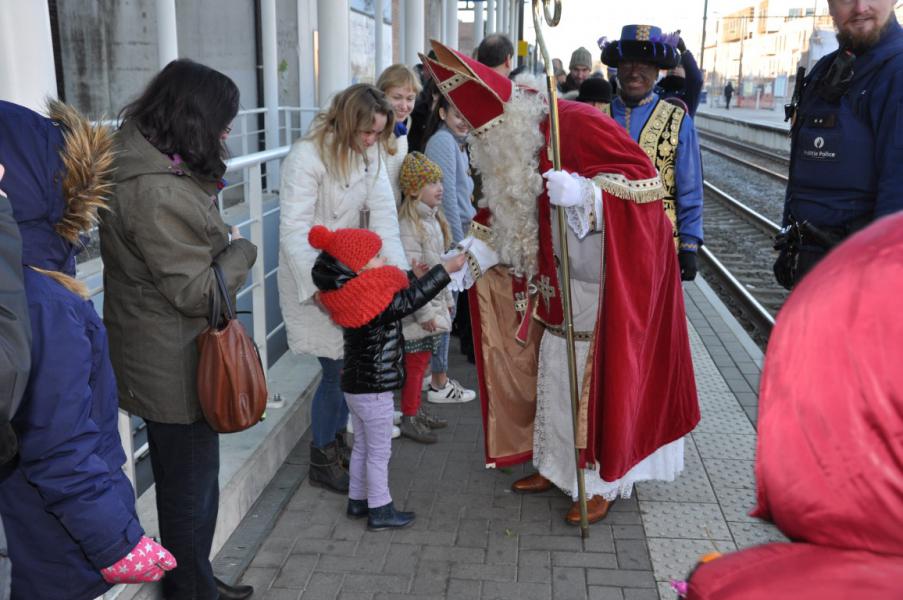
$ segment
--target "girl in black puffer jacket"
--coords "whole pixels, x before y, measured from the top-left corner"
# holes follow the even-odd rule
[[[378,254],[383,243],[375,232],[361,229],[340,229],[333,232],[322,226],[314,226],[309,233],[310,246],[322,250],[312,269],[313,280],[319,291],[317,299],[336,324],[343,328],[345,361],[341,381],[341,386],[350,410],[355,439],[350,466],[348,516],[354,518],[368,516],[368,530],[378,530],[407,526],[414,518],[414,513],[395,511],[388,488],[388,464],[391,453],[391,434],[394,410],[392,391],[402,387],[405,375],[403,366],[404,346],[401,320],[426,304],[450,282],[448,273],[460,270],[466,261],[463,254],[434,267],[420,278],[389,265]]]

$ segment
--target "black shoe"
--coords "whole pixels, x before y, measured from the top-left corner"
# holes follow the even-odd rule
[[[415,512],[404,512],[395,510],[393,503],[391,502],[383,506],[369,509],[368,520],[368,530],[372,531],[376,531],[406,527],[415,520]]]
[[[229,585],[217,578],[215,578],[216,586],[220,600],[245,600],[252,597],[254,591],[253,587],[249,585],[237,585],[233,586]]]
[[[310,460],[309,475],[310,483],[338,493],[347,494],[349,487],[349,474],[340,466],[337,445],[334,441],[323,448],[316,448],[311,442],[310,449]]]
[[[368,516],[368,504],[366,499],[358,500],[349,498],[346,513],[349,518],[356,519],[362,518]]]
[[[351,447],[347,445],[344,433],[336,433],[336,444],[339,461],[342,467],[346,470],[350,467]]]

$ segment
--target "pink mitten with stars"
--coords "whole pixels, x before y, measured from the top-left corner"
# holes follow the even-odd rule
[[[137,545],[123,558],[109,567],[101,570],[102,577],[109,584],[128,584],[158,581],[163,577],[165,571],[169,571],[177,566],[176,561],[172,554],[155,541],[147,537],[143,536]]]

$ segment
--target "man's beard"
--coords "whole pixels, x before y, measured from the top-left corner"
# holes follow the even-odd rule
[[[858,36],[848,33],[838,31],[836,37],[840,48],[844,49],[848,49],[858,56],[862,54],[877,43],[890,26],[892,19],[888,18],[882,26],[865,35]]]
[[[518,89],[506,104],[503,121],[470,142],[471,158],[482,176],[484,198],[492,214],[492,227],[493,247],[499,253],[502,263],[510,265],[517,274],[530,278],[536,273],[539,241],[536,199],[543,191],[543,180],[538,171],[539,164],[538,153],[546,142],[538,126],[547,113],[544,96],[538,93],[525,92]]]

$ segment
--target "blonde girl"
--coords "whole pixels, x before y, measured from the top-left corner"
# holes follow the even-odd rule
[[[375,85],[384,93],[394,112],[395,122],[392,136],[388,137],[384,155],[386,166],[397,204],[401,202],[401,193],[399,183],[399,174],[402,163],[408,152],[408,130],[410,126],[410,117],[418,94],[421,90],[419,78],[410,68],[402,64],[393,64],[385,69],[380,75]]]
[[[343,365],[343,339],[341,330],[317,304],[313,296],[317,290],[310,273],[319,252],[309,245],[308,234],[313,225],[323,225],[330,229],[363,228],[377,233],[383,241],[383,254],[391,264],[407,270],[408,266],[400,241],[395,200],[379,150],[393,135],[394,111],[380,90],[368,84],[356,84],[337,94],[328,109],[316,117],[307,136],[295,143],[282,165],[282,184],[280,194],[280,252],[278,278],[280,301],[290,349],[296,353],[306,353],[318,357],[322,370],[322,378],[312,402],[310,482],[342,494],[348,492],[349,478],[341,463],[347,464],[348,452],[342,435],[348,418],[348,410],[340,386],[339,375]]]
[[[441,207],[443,193],[441,169],[421,153],[413,152],[404,159],[400,173],[400,185],[403,195],[399,216],[402,243],[407,257],[418,268],[431,267],[441,262],[441,256],[451,244],[451,235]],[[432,355],[451,328],[450,314],[455,302],[447,287],[429,303],[404,321],[405,352],[404,356],[406,377],[401,394],[402,419],[400,428],[403,436],[422,443],[433,443],[438,440],[431,430],[445,427],[448,423],[425,412],[421,406],[422,380],[430,364]]]

